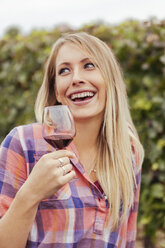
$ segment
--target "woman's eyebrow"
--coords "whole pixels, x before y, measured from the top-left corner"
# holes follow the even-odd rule
[[[90,60],[91,59],[87,57],[83,59],[79,62],[83,63]]]
[[[71,64],[68,62],[62,62],[58,64],[57,63],[57,67],[59,67],[63,65],[68,66]]]
[[[69,66],[70,64],[70,62],[64,62],[66,61],[62,62],[61,61],[58,65],[57,63],[57,67],[64,66],[62,65]],[[83,63],[90,60],[90,58],[86,57],[84,58],[81,60],[80,59],[80,63]]]

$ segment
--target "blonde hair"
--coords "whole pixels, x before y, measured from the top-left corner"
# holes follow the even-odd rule
[[[67,42],[71,42],[80,48],[84,50],[97,65],[101,72],[106,84],[107,97],[104,118],[98,138],[98,152],[96,160],[97,178],[107,197],[110,205],[112,218],[112,229],[116,228],[119,221],[119,214],[122,201],[122,221],[126,216],[127,210],[132,207],[134,200],[134,190],[136,186],[135,173],[132,160],[133,158],[133,153],[131,147],[131,142],[133,142],[135,147],[136,152],[139,159],[139,163],[136,167],[140,169],[143,159],[143,148],[139,141],[137,133],[132,121],[127,102],[127,97],[125,85],[120,67],[110,47],[99,39],[86,33],[82,32],[80,33],[68,34],[57,40],[53,47],[46,66],[45,76],[36,100],[35,111],[37,120],[40,122],[42,117],[43,107],[58,104],[54,91],[55,77],[56,79],[55,69],[56,57],[61,46]]]

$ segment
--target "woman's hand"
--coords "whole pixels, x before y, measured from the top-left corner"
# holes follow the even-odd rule
[[[37,204],[42,200],[52,196],[53,195],[63,186],[75,177],[75,172],[76,171],[72,170],[72,166],[70,163],[70,159],[68,158],[75,158],[75,154],[69,151],[65,150],[61,150],[43,155],[40,159],[35,165],[32,171],[24,184],[20,190],[24,192],[26,196],[30,197],[30,199],[35,203],[33,204]]]

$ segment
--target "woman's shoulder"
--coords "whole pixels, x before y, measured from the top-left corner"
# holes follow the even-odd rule
[[[36,137],[41,136],[42,130],[42,124],[40,123],[31,123],[29,124],[18,126],[16,128],[19,133],[22,132],[24,136],[25,137],[29,138],[31,137],[38,138]]]
[[[16,133],[24,135],[22,136],[29,138],[27,137],[31,137],[31,135],[36,136],[37,136],[38,133],[41,133],[42,128],[42,124],[40,123],[28,123],[30,124],[20,125],[15,127],[11,130],[9,134],[11,133],[12,135],[12,133],[14,134]]]
[[[42,137],[42,124],[38,123],[29,123],[31,124],[21,125],[17,126],[10,130],[10,131],[6,136],[1,145],[4,146],[8,147],[11,142],[14,144],[14,143],[18,143],[18,141],[28,139],[34,139],[38,137]]]

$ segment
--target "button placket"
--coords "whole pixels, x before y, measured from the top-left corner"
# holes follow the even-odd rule
[[[97,201],[97,205],[98,205],[96,210],[96,214],[94,226],[94,233],[99,234],[97,235],[102,235],[103,233],[104,225],[106,218],[107,209],[106,206],[106,202],[104,198],[99,198]]]

